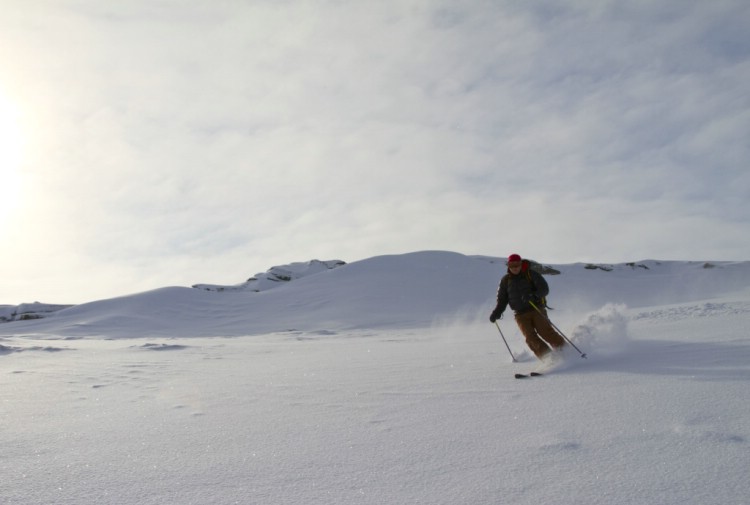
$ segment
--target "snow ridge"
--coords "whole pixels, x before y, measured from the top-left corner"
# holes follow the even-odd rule
[[[209,291],[245,291],[260,292],[280,286],[284,283],[345,265],[346,263],[340,260],[330,260],[324,261],[316,260],[312,260],[307,262],[299,262],[281,266],[275,266],[263,273],[258,273],[243,283],[235,285],[198,284],[191,286],[194,288]]]
[[[423,251],[405,254],[380,256],[347,264],[340,260],[299,262],[275,267],[236,286],[197,284],[193,288],[171,287],[73,306],[40,305],[35,317],[47,316],[42,320],[10,321],[4,330],[73,337],[96,337],[106,332],[111,337],[129,337],[136,333],[155,336],[235,336],[291,331],[322,332],[358,329],[450,326],[452,320],[484,322],[495,301],[497,285],[506,268],[504,259],[442,251]],[[548,303],[557,310],[551,314],[556,323],[576,324],[575,315],[601,310],[608,304],[636,309],[649,306],[699,301],[750,285],[750,262],[713,262],[708,269],[705,262],[662,262],[649,260],[631,264],[612,265],[610,269],[586,268],[587,264],[543,266],[551,289]],[[614,325],[612,331],[621,331],[615,318],[621,309],[607,308],[577,330],[576,337],[585,340],[588,329],[601,337],[600,325]]]

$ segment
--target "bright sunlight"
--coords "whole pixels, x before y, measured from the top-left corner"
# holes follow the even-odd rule
[[[21,174],[20,170],[23,151],[23,137],[20,126],[20,111],[0,90],[0,186],[1,190],[0,207],[0,224],[4,224],[10,217],[11,212],[17,208],[21,201]]]

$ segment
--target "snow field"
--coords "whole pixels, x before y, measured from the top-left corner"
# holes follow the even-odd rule
[[[49,341],[22,343],[37,349],[5,355],[2,385],[5,416],[2,503],[490,503],[600,503],[604,499],[619,503],[740,503],[745,495],[748,462],[748,345],[741,337],[749,316],[735,314],[719,336],[703,340],[712,318],[660,321],[637,319],[628,325],[634,341],[625,350],[599,359],[595,356],[549,376],[525,381],[512,380],[512,373],[534,363],[513,364],[489,325],[481,335],[474,327],[451,336],[427,330],[309,334],[299,332],[233,339],[107,340],[67,340],[49,350]],[[659,341],[647,337],[659,325]]]
[[[564,363],[544,377],[515,380],[512,374],[536,368],[510,316],[500,324],[519,363],[513,363],[495,327],[487,321],[486,271],[474,264],[460,276],[453,269],[465,259],[433,253],[407,257],[406,265],[383,259],[365,262],[365,270],[323,272],[321,283],[312,276],[270,291],[253,306],[248,293],[220,293],[172,288],[74,307],[40,321],[6,323],[0,336],[0,504],[362,504],[411,503],[456,505],[488,503],[586,505],[606,503],[678,505],[745,504],[750,493],[750,387],[750,292],[723,293],[669,305],[646,304],[631,277],[626,301],[614,277],[600,284],[600,305],[583,311],[575,301],[591,296],[591,278],[555,278],[555,309],[550,316],[590,357],[584,360],[569,352]],[[427,261],[423,276],[406,298],[387,295],[402,290],[376,284],[386,266],[392,282],[402,282],[416,264]],[[656,282],[644,276],[649,294],[658,284],[671,291],[670,274],[685,286],[685,272],[676,266]],[[350,311],[367,309],[358,328]],[[298,327],[282,331],[261,331],[285,323]],[[471,290],[462,282],[482,281],[481,289]],[[375,286],[369,299],[360,286]],[[276,308],[262,317],[257,308]],[[449,264],[452,275],[437,276]],[[474,304],[463,303],[476,290]],[[294,320],[279,319],[286,310]]]

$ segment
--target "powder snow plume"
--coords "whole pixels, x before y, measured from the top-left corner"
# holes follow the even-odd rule
[[[625,314],[626,306],[622,304],[607,304],[596,311],[588,314],[584,320],[576,325],[572,332],[571,340],[584,350],[593,350],[598,354],[603,355],[620,353],[626,349],[630,340],[628,332],[628,318]]]

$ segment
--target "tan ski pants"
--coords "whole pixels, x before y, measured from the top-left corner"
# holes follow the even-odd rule
[[[552,327],[547,319],[535,310],[515,315],[515,319],[526,340],[527,345],[537,357],[541,359],[550,352],[550,347],[557,349],[562,348],[565,344],[564,338]],[[542,311],[546,317],[546,310],[542,309]]]

